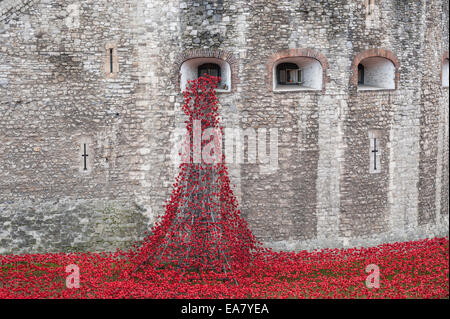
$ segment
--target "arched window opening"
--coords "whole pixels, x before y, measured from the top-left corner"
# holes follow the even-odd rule
[[[449,59],[447,58],[445,59],[444,59],[442,67],[442,86],[445,87],[449,87]]]
[[[274,64],[273,71],[273,91],[288,91],[311,90],[322,90],[323,72],[322,66],[320,62],[314,58],[301,56],[303,57],[291,57],[283,59]]]
[[[374,57],[370,57],[362,60],[358,66],[358,90],[374,90],[391,89],[395,89],[395,73],[396,71],[394,63],[390,60],[383,57],[376,56]]]
[[[184,91],[189,81],[195,80],[197,78],[206,74],[211,76],[220,77],[221,81],[218,84],[217,92],[231,92],[231,68],[228,62],[217,58],[194,58],[185,61],[181,66],[180,71],[180,90]]]

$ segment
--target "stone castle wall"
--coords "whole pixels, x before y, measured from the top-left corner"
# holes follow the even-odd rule
[[[276,128],[278,132],[278,170],[267,172],[257,163],[229,163],[231,178],[244,216],[258,239],[275,248],[292,250],[367,245],[448,234],[448,138],[448,89],[441,86],[441,69],[444,55],[448,53],[448,0],[379,1],[373,16],[368,20],[364,1],[342,0],[251,1],[205,0],[108,0],[62,1],[39,0],[2,0],[0,7],[0,253],[11,253],[78,250],[110,250],[129,247],[152,225],[169,196],[177,170],[174,154],[176,146],[173,131],[184,126],[179,79],[180,65],[189,58],[214,57],[227,61],[232,68],[231,92],[218,93],[223,126],[230,128]],[[272,68],[277,59],[300,55],[317,59],[323,67],[323,89],[314,91],[274,92],[272,88]],[[356,87],[357,61],[370,56],[383,56],[396,63],[396,90],[358,91]],[[381,173],[370,174],[369,133],[379,136],[381,156]],[[107,53],[114,48],[116,74],[108,76]],[[87,171],[83,170],[82,144],[87,144]]]

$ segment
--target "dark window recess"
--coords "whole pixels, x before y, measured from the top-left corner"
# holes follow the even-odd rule
[[[110,48],[109,51],[109,55],[110,69],[110,73],[114,73],[113,66],[113,48]]]
[[[198,77],[204,76],[206,74],[208,75],[217,77],[221,77],[221,69],[219,65],[211,63],[205,63],[207,64],[203,64],[198,67]]]
[[[293,63],[282,63],[277,66],[277,83],[281,85],[297,85],[302,83],[302,70],[300,69],[299,68],[297,64]]]
[[[364,84],[364,66],[361,64],[359,64],[358,67],[358,84]]]

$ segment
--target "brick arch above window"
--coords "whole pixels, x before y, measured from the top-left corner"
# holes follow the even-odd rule
[[[385,58],[389,60],[394,64],[395,70],[395,89],[399,88],[398,87],[398,83],[400,78],[399,69],[400,64],[398,59],[391,51],[381,48],[376,48],[372,49],[366,50],[357,54],[354,59],[351,66],[351,72],[350,83],[355,89],[358,85],[358,66],[360,62],[368,58],[377,57]]]
[[[231,73],[231,92],[235,91],[239,80],[238,75],[238,60],[231,52],[223,50],[217,49],[194,49],[192,50],[186,51],[179,54],[178,55],[175,60],[175,69],[173,80],[176,86],[177,90],[181,90],[180,86],[181,72],[181,66],[187,61],[192,59],[205,58],[211,58],[221,60],[226,62],[229,64]]]
[[[268,60],[266,64],[266,72],[265,79],[266,85],[268,90],[273,91],[273,69],[276,63],[280,60],[288,58],[301,57],[305,57],[312,58],[316,60],[321,64],[322,68],[323,75],[322,80],[322,92],[325,92],[326,83],[330,82],[330,77],[326,75],[329,67],[328,60],[323,54],[316,50],[308,48],[296,48],[292,49],[286,49],[278,52],[272,55]]]

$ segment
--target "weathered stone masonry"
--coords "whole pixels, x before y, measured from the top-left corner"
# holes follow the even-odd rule
[[[83,0],[1,0],[0,5],[0,253],[87,250],[109,250],[128,247],[142,236],[163,210],[176,174],[174,129],[184,125],[180,87],[180,67],[188,59],[213,57],[230,63],[231,91],[218,94],[224,127],[278,129],[279,170],[265,173],[258,164],[232,163],[229,167],[243,214],[258,238],[270,246],[281,249],[311,249],[323,247],[343,247],[448,235],[448,185],[449,163],[448,88],[442,87],[442,64],[448,53],[448,0],[379,0],[370,17],[364,0],[251,0],[144,0]],[[321,90],[273,91],[273,65],[282,59],[299,56],[319,60],[323,73]],[[382,57],[392,62],[395,68],[395,89],[358,90],[358,63],[368,57]],[[376,174],[370,172],[369,131],[376,131],[379,137],[381,172]],[[109,75],[109,51],[113,48],[113,73]],[[84,170],[84,143],[86,148],[88,170]]]

